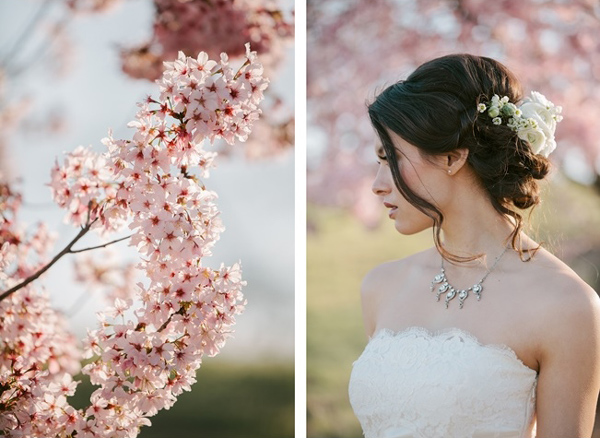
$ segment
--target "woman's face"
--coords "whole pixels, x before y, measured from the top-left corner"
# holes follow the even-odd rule
[[[440,160],[434,157],[426,158],[421,155],[418,148],[410,144],[394,133],[388,131],[397,151],[398,165],[402,178],[410,189],[417,195],[442,210],[441,204],[448,194],[447,185],[448,181],[445,168],[441,165]],[[421,212],[404,198],[396,186],[382,146],[378,144],[375,149],[379,160],[379,168],[372,189],[375,194],[381,198],[385,207],[389,209],[388,215],[395,223],[395,227],[400,234],[410,235],[425,230],[433,225],[433,220]]]

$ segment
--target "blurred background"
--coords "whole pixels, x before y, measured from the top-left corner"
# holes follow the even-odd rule
[[[153,82],[161,73],[162,61],[176,59],[178,49],[193,57],[205,50],[213,59],[226,50],[232,61],[244,52],[244,42],[249,41],[263,63],[271,84],[262,105],[263,115],[247,142],[228,147],[218,143],[213,148],[221,153],[206,185],[220,195],[218,203],[226,229],[207,264],[212,267],[241,261],[247,286],[243,290],[249,304],[238,320],[235,333],[217,358],[205,358],[192,392],[183,394],[173,408],[152,418],[153,426],[142,430],[141,437],[292,437],[294,429],[294,46],[293,1],[115,0],[7,0],[0,2],[0,173],[24,194],[20,220],[29,227],[42,219],[57,236],[54,255],[77,234],[77,229],[63,223],[64,212],[52,203],[48,186],[51,165],[79,145],[92,145],[96,151],[103,152],[101,141],[112,128],[115,138],[130,138],[132,130],[126,127],[137,111],[136,102],[157,91]],[[96,313],[107,305],[102,293],[75,280],[74,256],[63,258],[38,281],[49,291],[55,308],[68,315],[72,330],[81,338],[88,328],[95,328]],[[137,253],[124,242],[111,246],[110,252],[94,251],[81,254],[95,256],[98,269],[117,269],[136,262]],[[75,407],[87,406],[92,388],[81,375],[83,382],[72,402]],[[88,235],[79,245],[86,248],[103,242],[97,235]]]
[[[307,161],[308,165],[307,252],[307,404],[308,436],[313,437],[361,437],[362,433],[349,404],[347,387],[353,361],[359,357],[367,341],[362,324],[359,290],[362,277],[378,263],[404,257],[432,245],[430,232],[408,237],[397,234],[370,188],[376,170],[373,149],[374,136],[366,112],[366,104],[384,87],[406,77],[423,62],[449,53],[465,52],[492,57],[506,64],[522,81],[525,94],[537,89],[563,108],[564,119],[557,129],[558,148],[552,156],[554,170],[543,188],[543,204],[535,210],[531,220],[533,237],[545,242],[546,247],[566,262],[596,290],[600,292],[600,123],[600,39],[600,6],[596,0],[498,0],[491,2],[476,0],[307,0]]]

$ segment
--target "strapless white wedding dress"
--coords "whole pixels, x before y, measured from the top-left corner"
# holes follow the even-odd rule
[[[511,348],[500,345],[483,345],[471,334],[459,329],[449,329],[433,333],[420,327],[411,327],[398,333],[387,329],[380,330],[371,338],[363,353],[353,366],[349,388],[350,402],[367,438],[399,438],[410,437],[429,438],[444,437],[501,438],[532,437],[535,432],[535,396],[537,373],[522,363]]]

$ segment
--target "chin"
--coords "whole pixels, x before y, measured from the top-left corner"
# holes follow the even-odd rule
[[[426,223],[420,222],[419,223],[399,220],[395,220],[395,228],[400,234],[405,235],[413,235],[419,233],[432,227],[433,225],[432,221],[427,221]]]

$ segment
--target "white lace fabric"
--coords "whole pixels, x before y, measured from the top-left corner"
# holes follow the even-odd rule
[[[449,329],[433,333],[421,327],[412,327],[398,332],[382,329],[372,337],[361,356],[353,365],[349,388],[350,402],[367,438],[441,437],[484,438],[532,437],[535,432],[535,392],[538,373],[523,364],[511,348],[500,345],[484,345],[468,332],[458,329]]]

